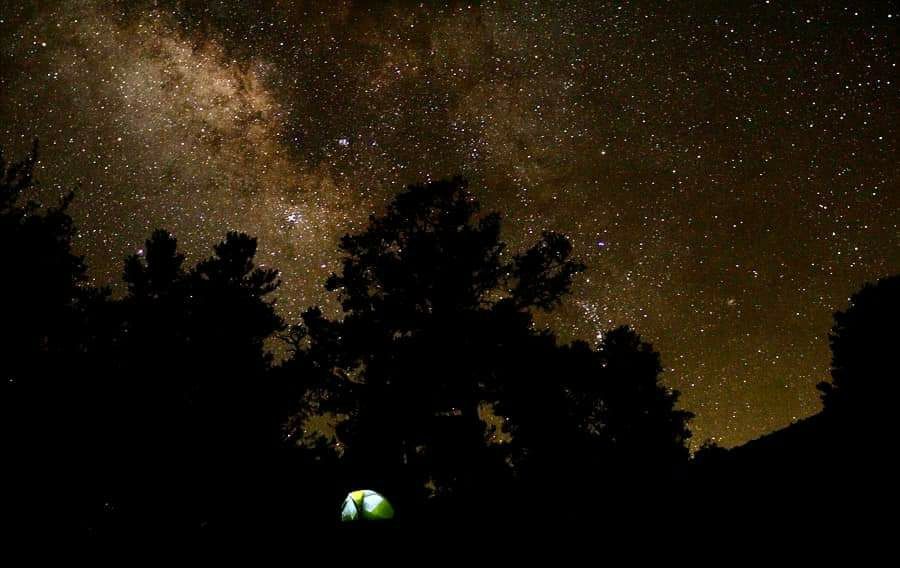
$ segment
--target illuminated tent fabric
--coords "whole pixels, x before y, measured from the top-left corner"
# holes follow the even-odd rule
[[[343,503],[341,509],[341,521],[348,522],[362,520],[384,520],[393,518],[394,514],[393,508],[386,498],[374,491],[368,490],[357,490],[348,494]]]

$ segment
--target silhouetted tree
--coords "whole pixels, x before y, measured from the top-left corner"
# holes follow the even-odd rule
[[[898,393],[897,374],[893,351],[900,343],[897,323],[900,318],[900,276],[891,276],[865,286],[851,297],[847,310],[835,312],[830,338],[832,353],[832,382],[818,384],[824,405],[823,411],[733,448],[703,447],[695,456],[692,471],[696,500],[707,514],[733,514],[734,510],[763,513],[769,518],[773,511],[791,519],[800,511],[810,512],[805,520],[808,524],[827,520],[829,530],[836,526],[846,530],[838,521],[864,518],[870,514],[872,502],[890,508],[896,498],[896,460],[891,450],[896,442],[897,429],[894,410]]]
[[[502,484],[512,500],[510,462],[530,486],[590,478],[627,462],[632,473],[686,462],[689,413],[673,409],[678,395],[658,385],[659,356],[626,327],[610,332],[598,351],[581,342],[560,348],[551,332],[534,327],[533,311],[555,309],[584,265],[570,260],[572,246],[564,236],[546,232],[535,246],[510,258],[501,239],[498,214],[479,215],[479,204],[459,178],[410,187],[390,202],[384,215],[372,218],[366,231],[342,238],[343,270],[327,279],[327,289],[339,292],[344,314],[343,320],[328,320],[318,308],[307,311],[294,336],[297,354],[292,361],[317,377],[315,409],[332,411],[346,418],[336,426],[346,465],[359,473],[358,484],[370,484],[410,507],[430,495],[463,506],[481,498],[497,507]],[[491,443],[485,418],[493,409],[513,443]]]
[[[73,222],[67,211],[74,194],[63,195],[58,205],[46,207],[39,203],[32,173],[37,162],[36,144],[28,159],[9,165],[0,153],[0,293],[0,390],[0,409],[3,419],[2,439],[8,479],[7,488],[15,503],[7,504],[7,509],[20,513],[15,522],[20,528],[39,521],[75,527],[79,508],[95,494],[86,467],[71,469],[71,463],[93,463],[98,427],[96,396],[98,385],[89,371],[88,351],[96,345],[96,333],[107,323],[106,292],[86,285],[84,262],[72,252]]]
[[[5,506],[19,527],[107,533],[145,531],[164,533],[273,526],[259,521],[262,516],[290,520],[289,505],[308,506],[315,503],[303,481],[315,480],[320,487],[331,487],[334,470],[320,452],[282,452],[282,424],[297,376],[289,383],[271,371],[271,358],[263,343],[284,327],[271,299],[279,284],[277,271],[255,266],[256,239],[230,232],[211,257],[188,268],[172,234],[156,230],[140,253],[126,259],[124,277],[127,290],[122,300],[111,301],[107,291],[85,285],[85,263],[72,252],[73,222],[66,211],[73,195],[66,195],[56,207],[41,207],[32,188],[32,173],[37,160],[35,151],[27,160],[9,166],[0,156],[0,265],[5,269],[0,288],[3,324],[0,328],[0,372],[2,376],[3,446],[12,501]],[[321,511],[328,499],[328,516],[338,499],[334,489],[321,492]]]
[[[286,329],[272,299],[280,284],[277,271],[255,265],[256,239],[230,232],[209,258],[187,267],[173,235],[156,230],[140,252],[124,260],[124,297],[111,301],[108,291],[85,285],[85,264],[72,251],[73,223],[67,212],[71,194],[55,208],[44,208],[29,198],[36,153],[24,161],[10,166],[0,158],[0,265],[16,276],[0,279],[4,324],[0,329],[0,370],[3,380],[4,442],[14,467],[21,510],[94,532],[233,530],[248,531],[297,526],[307,510],[335,520],[342,492],[365,485],[384,490],[408,519],[421,514],[446,515],[517,502],[515,488],[555,493],[561,506],[584,484],[639,478],[658,483],[685,459],[688,413],[676,409],[677,393],[660,386],[660,356],[627,327],[609,331],[595,349],[583,341],[560,347],[553,333],[535,326],[534,312],[555,310],[584,266],[570,259],[573,247],[563,235],[547,232],[525,252],[509,254],[500,238],[500,215],[484,214],[461,178],[408,187],[363,232],[342,238],[343,266],[325,285],[339,294],[344,318],[332,320],[316,307],[305,311],[301,323]],[[339,452],[303,430],[310,417],[334,427]],[[265,343],[278,335],[286,340],[292,356],[276,367]]]
[[[279,284],[276,270],[255,267],[256,239],[233,232],[214,247],[215,255],[186,270],[174,236],[159,229],[147,240],[141,252],[126,259],[124,275],[128,293],[117,304],[120,325],[109,357],[114,363],[104,392],[115,408],[109,422],[116,426],[107,444],[118,449],[112,462],[121,507],[133,512],[131,520],[137,523],[159,520],[177,530],[220,524],[246,510],[258,485],[257,468],[264,468],[265,455],[279,444],[279,414],[274,413],[276,390],[270,386],[270,356],[264,348],[264,341],[283,327],[270,296]]]
[[[21,382],[36,381],[43,372],[42,366],[51,364],[51,354],[70,350],[79,301],[83,296],[80,286],[84,279],[85,268],[81,258],[73,254],[71,244],[74,228],[67,210],[72,198],[71,193],[63,197],[57,207],[44,207],[30,196],[33,169],[37,161],[37,148],[36,144],[29,158],[14,164],[7,164],[0,152],[0,266],[4,266],[4,276],[0,281],[0,296],[3,302],[3,324],[0,328],[0,360],[4,371],[3,383],[13,388],[19,388]]]
[[[500,453],[486,441],[486,427],[481,415],[496,362],[496,350],[508,338],[510,325],[517,325],[520,334],[531,335],[528,307],[555,305],[581,267],[568,259],[571,248],[565,239],[549,233],[530,251],[509,261],[503,261],[504,244],[499,240],[500,223],[498,214],[478,216],[479,206],[460,178],[411,187],[396,197],[382,217],[372,217],[368,230],[342,239],[343,271],[328,279],[327,289],[339,291],[345,317],[340,321],[327,320],[318,309],[304,313],[304,328],[309,340],[308,354],[321,374],[333,378],[326,391],[329,407],[348,416],[338,427],[338,437],[346,449],[346,461],[364,476],[358,481],[379,485],[401,502],[422,499],[429,493],[462,499],[502,466]]]
[[[590,429],[602,434],[632,470],[636,466],[656,476],[662,468],[685,464],[689,456],[687,442],[691,435],[687,424],[694,414],[676,408],[679,393],[660,384],[660,375],[663,370],[659,354],[635,332],[627,327],[619,327],[604,334],[597,353],[602,370],[599,377],[599,389],[580,389],[591,394],[588,400],[593,399],[601,402],[601,407],[592,408]]]
[[[676,408],[678,393],[660,385],[660,356],[630,328],[619,327],[604,334],[596,350],[581,341],[554,349],[533,347],[518,354],[524,367],[508,379],[496,405],[497,411],[508,418],[521,481],[529,492],[554,493],[553,504],[548,504],[554,515],[578,515],[587,513],[571,505],[587,487],[606,488],[603,498],[605,511],[612,516],[616,505],[633,508],[640,502],[652,502],[676,491],[684,476],[689,454],[686,443],[690,436],[687,424],[693,414]]]
[[[822,393],[822,401],[827,412],[838,414],[852,414],[859,420],[884,418],[900,395],[900,384],[897,380],[897,368],[893,352],[900,344],[900,275],[880,279],[874,284],[868,283],[850,299],[849,308],[834,313],[834,324],[829,338],[832,352],[831,383],[821,383],[817,386]]]

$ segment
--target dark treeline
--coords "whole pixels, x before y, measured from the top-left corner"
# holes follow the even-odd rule
[[[300,526],[338,527],[340,503],[348,491],[368,487],[389,496],[398,514],[393,524],[419,526],[458,521],[492,526],[579,520],[606,526],[649,515],[683,517],[687,507],[729,502],[771,490],[773,476],[801,487],[813,476],[847,475],[846,459],[862,469],[875,463],[861,453],[877,446],[889,432],[898,376],[886,363],[897,344],[898,277],[865,287],[837,318],[832,337],[834,381],[821,386],[825,411],[807,422],[799,439],[789,429],[735,450],[705,446],[692,461],[688,450],[690,413],[677,407],[678,393],[661,384],[661,356],[628,326],[607,331],[596,346],[580,341],[562,345],[551,332],[533,325],[536,312],[555,310],[584,266],[571,258],[572,247],[564,235],[546,232],[526,251],[509,251],[500,239],[500,216],[483,212],[460,178],[407,188],[362,232],[341,239],[342,269],[324,283],[340,300],[342,315],[333,319],[313,306],[296,322],[283,322],[274,305],[279,273],[255,266],[256,239],[230,232],[206,259],[187,267],[173,235],[161,230],[152,233],[141,253],[123,261],[124,296],[87,285],[84,262],[72,252],[73,223],[67,212],[72,195],[47,208],[30,199],[35,154],[19,164],[0,163],[0,278],[3,451],[11,513],[20,528],[46,528],[87,535],[289,532]],[[266,340],[287,341],[289,356],[276,362],[266,350]]]
[[[715,512],[737,508],[746,511],[777,511],[796,516],[810,513],[840,540],[853,526],[866,526],[898,505],[898,468],[894,450],[897,446],[897,406],[900,378],[897,351],[900,346],[900,276],[890,276],[866,285],[851,297],[847,309],[836,313],[829,338],[832,354],[831,381],[818,384],[824,409],[817,414],[730,450],[704,443],[693,459],[691,481],[695,488],[709,496],[707,505]]]

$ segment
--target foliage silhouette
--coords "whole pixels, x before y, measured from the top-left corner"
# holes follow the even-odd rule
[[[162,514],[161,508],[181,512],[182,518],[199,524],[211,522],[210,517],[221,519],[245,510],[247,496],[228,488],[253,481],[247,461],[262,459],[278,442],[278,424],[271,407],[275,391],[269,380],[270,357],[264,349],[264,340],[284,327],[269,296],[279,285],[277,271],[255,267],[256,240],[244,234],[230,233],[214,249],[214,255],[186,271],[174,237],[160,229],[146,242],[142,254],[127,258],[123,275],[129,291],[118,305],[122,325],[115,339],[115,374],[124,384],[119,386],[119,400],[128,400],[126,414],[117,418],[128,424],[129,440],[121,442],[126,450],[120,453],[126,470],[120,477],[139,485],[152,476],[154,489],[128,491],[143,498],[136,508]]]
[[[629,326],[606,330],[595,345],[581,341],[565,344],[535,322],[535,313],[556,310],[585,266],[572,259],[573,247],[565,236],[547,231],[529,249],[513,254],[501,239],[501,216],[483,211],[460,177],[407,187],[361,232],[341,239],[342,269],[324,283],[340,299],[340,319],[315,306],[289,326],[276,313],[279,272],[255,265],[256,239],[229,232],[208,257],[188,267],[173,234],[155,230],[139,253],[125,258],[121,298],[87,284],[85,262],[72,251],[71,193],[49,208],[38,204],[33,179],[37,148],[24,161],[8,165],[0,153],[0,265],[12,276],[0,279],[3,440],[14,497],[9,508],[24,531],[47,522],[59,529],[90,534],[295,534],[302,525],[337,526],[340,499],[352,488],[372,488],[384,493],[397,507],[397,524],[429,526],[443,522],[507,526],[543,519],[578,519],[611,530],[632,520],[638,529],[649,511],[661,526],[694,516],[802,505],[833,513],[857,496],[883,493],[897,473],[887,449],[896,430],[892,410],[897,398],[893,349],[898,343],[900,276],[865,285],[836,316],[831,336],[833,382],[821,385],[824,412],[735,449],[703,445],[687,469],[690,413],[677,407],[678,393],[663,386],[661,356]],[[283,339],[288,356],[276,364],[266,342]],[[602,496],[602,510],[584,505],[586,492]]]
[[[105,292],[85,285],[85,266],[81,258],[71,251],[75,228],[67,211],[74,194],[65,195],[56,206],[44,207],[38,200],[39,191],[33,184],[33,171],[38,162],[37,143],[29,156],[21,162],[8,164],[0,151],[0,263],[3,273],[0,283],[2,323],[0,327],[0,409],[3,419],[2,439],[10,499],[5,508],[15,513],[17,527],[30,527],[53,506],[66,513],[77,507],[84,492],[77,475],[59,478],[57,472],[77,458],[79,442],[92,440],[91,417],[79,403],[86,393],[78,379],[78,364],[82,354],[91,344],[90,326],[102,317]]]
[[[4,266],[13,272],[0,280],[0,293],[5,300],[4,323],[0,332],[0,354],[5,370],[4,384],[15,385],[36,380],[38,366],[51,363],[48,354],[58,354],[72,349],[70,332],[76,323],[78,310],[85,297],[79,285],[84,281],[85,267],[82,259],[72,253],[71,242],[75,227],[66,211],[74,194],[67,194],[56,207],[44,207],[31,198],[33,168],[37,162],[37,147],[36,143],[30,156],[21,162],[8,165],[0,152],[0,253]]]
[[[854,420],[862,420],[883,418],[898,398],[898,383],[890,376],[896,373],[896,366],[891,354],[898,345],[898,324],[900,320],[900,275],[881,279],[874,283],[867,284],[851,297],[849,308],[834,314],[835,322],[829,337],[832,352],[831,383],[823,382],[818,385],[825,411],[839,415],[852,414]]]
[[[847,310],[835,312],[830,341],[832,352],[832,383],[819,383],[824,407],[821,412],[738,447],[726,450],[713,445],[705,446],[694,458],[691,477],[693,489],[700,497],[705,511],[715,514],[727,514],[727,510],[772,514],[804,512],[812,527],[824,521],[831,523],[845,519],[866,519],[874,502],[888,508],[897,501],[895,482],[898,472],[895,458],[889,450],[895,442],[897,431],[894,408],[897,400],[896,363],[893,351],[900,342],[897,320],[900,315],[900,276],[891,276],[865,286],[851,298]]]
[[[663,465],[672,470],[687,463],[688,413],[673,409],[678,395],[658,385],[659,356],[629,328],[612,329],[597,351],[583,342],[559,347],[551,331],[535,329],[533,311],[555,309],[585,266],[570,259],[572,248],[565,236],[546,232],[532,248],[510,258],[501,239],[499,214],[480,214],[478,202],[459,178],[408,187],[361,233],[342,238],[343,266],[325,285],[338,293],[345,316],[340,320],[328,320],[318,308],[306,312],[294,338],[306,341],[289,364],[313,370],[315,408],[344,416],[336,431],[346,468],[359,474],[358,484],[382,490],[398,503],[398,511],[421,511],[421,515],[453,516],[475,507],[495,506],[504,498],[515,502],[513,486],[554,492],[565,503],[558,484],[618,470],[620,478]],[[492,442],[485,419],[492,411],[506,429],[512,443]]]

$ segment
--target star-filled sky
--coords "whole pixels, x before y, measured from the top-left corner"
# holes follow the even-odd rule
[[[321,283],[336,266],[338,236],[360,228],[404,184],[463,173],[486,208],[503,212],[506,238],[514,250],[527,246],[546,228],[570,234],[578,256],[590,266],[564,308],[544,320],[564,338],[595,339],[602,329],[629,322],[663,353],[666,383],[682,391],[682,405],[698,414],[692,425],[696,443],[709,438],[732,446],[819,410],[815,384],[828,377],[830,317],[863,282],[900,271],[900,173],[898,166],[897,2],[874,1],[472,2],[211,0],[39,1],[5,0],[0,7],[0,138],[9,156],[22,156],[35,136],[41,142],[40,191],[50,194],[76,187],[77,244],[99,285],[118,282],[124,256],[138,251],[153,228],[169,228],[195,261],[230,229],[260,237],[260,261],[283,271],[278,306],[289,321],[311,303],[335,307]]]

